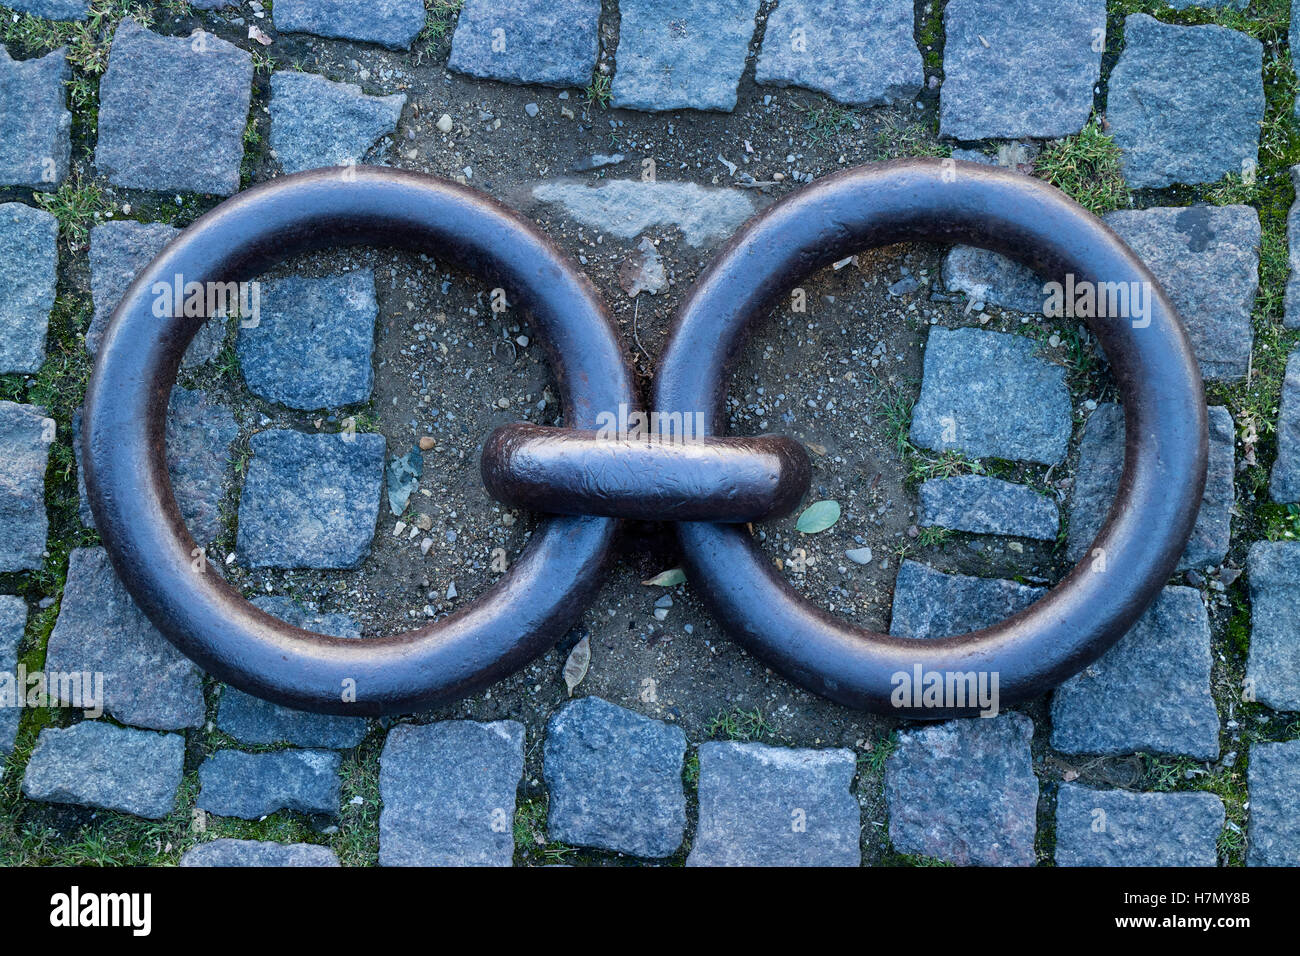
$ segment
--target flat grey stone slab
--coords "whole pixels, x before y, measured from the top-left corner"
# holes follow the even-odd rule
[[[286,743],[301,747],[324,749],[347,749],[359,744],[367,732],[368,723],[365,718],[311,713],[281,706],[251,695],[227,685],[222,691],[216,727],[242,743],[257,745]],[[360,638],[360,627],[346,614],[309,611],[288,597],[265,595],[253,598],[251,603],[271,615],[298,627],[337,637]]]
[[[756,80],[759,84],[779,87],[794,86],[820,91],[840,102],[860,106],[875,106],[905,102],[917,94],[924,82],[923,62],[914,38],[914,5],[908,0],[881,0],[869,5],[828,5],[809,0],[786,0],[768,15],[762,50],[757,63]]]
[[[1101,0],[950,0],[944,12],[944,80],[940,95],[940,136],[960,140],[1030,137],[1048,139],[1059,138],[1078,132],[1086,123],[1093,107],[1093,90],[1100,77],[1101,47],[1095,40],[1105,32],[1106,4]]]
[[[1248,827],[1247,866],[1300,866],[1300,739],[1282,743],[1257,743],[1250,747],[1247,778],[1250,803]]]
[[[0,572],[34,570],[42,566],[48,528],[44,497],[44,485],[49,449],[56,432],[54,420],[39,406],[0,401]]]
[[[229,195],[238,190],[253,72],[250,54],[213,34],[178,37],[161,36],[126,18],[117,26],[106,70],[101,80],[96,166],[114,185],[157,191]]]
[[[1137,753],[1184,755],[1199,760],[1214,760],[1219,754],[1219,719],[1210,690],[1211,658],[1208,617],[1199,592],[1191,587],[1165,587],[1153,604],[1125,636],[1097,661],[1056,688],[1052,702],[1052,746],[1061,752],[1109,755]]]
[[[900,853],[930,857],[961,865],[994,866],[1033,866],[1038,784],[1033,772],[1031,748],[1034,724],[1027,716],[1013,712],[990,718],[971,718],[899,731],[897,749],[885,763],[885,797],[889,814],[889,835],[894,849]]]
[[[384,436],[372,433],[312,435],[291,430],[273,429],[253,434],[250,443],[254,455],[240,497],[236,552],[251,567],[346,568],[358,566],[370,549],[379,511],[385,451]]]
[[[1120,148],[1123,173],[1132,188],[1162,188],[1175,183],[1213,183],[1229,173],[1243,174],[1243,164],[1256,164],[1265,102],[1262,74],[1263,47],[1257,39],[1217,25],[1183,26],[1164,24],[1145,14],[1132,14],[1124,22],[1125,47],[1110,77],[1106,112],[1112,138]]]
[[[199,768],[200,791],[196,803],[198,807],[220,816],[257,819],[280,810],[286,810],[311,814],[338,814],[340,800],[339,753],[320,750],[287,750],[263,753],[250,753],[227,749],[214,753]]]
[[[895,636],[921,639],[936,638],[967,633],[990,626],[1026,608],[1046,593],[1048,589],[1026,586],[1014,581],[942,573],[912,560],[903,560],[895,582],[890,631]]]
[[[241,840],[224,838],[199,845],[188,851],[181,858],[178,865],[182,867],[336,867],[340,866],[334,851],[328,847],[305,843],[283,844],[266,841]]]
[[[1118,489],[1124,461],[1125,425],[1123,407],[1114,403],[1102,403],[1089,415],[1079,446],[1079,462],[1070,499],[1066,557],[1076,563],[1085,556],[1102,525]],[[1216,566],[1225,559],[1229,545],[1231,513],[1235,502],[1234,471],[1235,426],[1227,409],[1220,405],[1208,408],[1209,450],[1205,491],[1191,537],[1179,561],[1178,570]]]
[[[292,408],[307,410],[329,408],[368,401],[373,385],[372,357],[377,309],[373,271],[365,268],[322,278],[289,277],[263,283],[259,318],[256,324],[241,322],[236,345],[245,381],[254,393]]]
[[[919,488],[922,526],[940,526],[973,533],[1019,536],[1042,540],[1055,540],[1061,520],[1056,502],[1031,488],[1011,482],[979,475],[967,475],[950,478],[927,480]]]
[[[89,12],[89,0],[14,0],[6,5],[15,10],[54,20],[80,21],[86,19]]]
[[[1044,280],[1028,268],[996,252],[969,246],[955,246],[945,258],[942,268],[942,276],[946,289],[966,293],[972,303],[985,303],[1024,313],[1042,315],[1047,297],[1043,290]]]
[[[280,31],[290,33],[307,33],[322,37],[368,42],[399,50],[408,49],[425,25],[426,12],[422,0],[372,0],[366,3],[358,3],[353,0],[278,0],[273,11],[275,25]]]
[[[185,738],[178,734],[163,734],[114,726],[99,721],[85,720],[65,729],[49,728],[41,731],[25,770],[21,791],[27,798],[38,801],[79,805],[129,813],[147,819],[160,819],[171,813],[182,778],[185,750]]]
[[[1288,356],[1282,388],[1277,427],[1277,455],[1272,469],[1269,492],[1271,499],[1279,503],[1292,503],[1300,501],[1300,350],[1296,350]]]
[[[275,71],[271,77],[270,117],[270,144],[284,172],[291,173],[319,167],[361,163],[383,136],[393,135],[406,100],[406,95],[371,96],[364,94],[358,85],[333,82],[322,76],[293,71]]]
[[[579,181],[560,180],[542,183],[533,189],[533,197],[541,202],[561,206],[570,218],[623,239],[631,239],[651,228],[677,228],[690,246],[699,247],[715,243],[727,237],[755,213],[752,201],[740,189],[703,187],[693,183],[675,182],[642,182],[638,180],[613,179],[595,188]]]
[[[584,88],[591,82],[599,49],[600,0],[517,0],[505,7],[493,0],[467,0],[460,10],[447,67],[456,72],[511,83]]]
[[[1247,559],[1247,571],[1251,602],[1251,632],[1246,674],[1247,688],[1256,700],[1276,710],[1289,711],[1300,710],[1300,562],[1300,542],[1261,542],[1251,544]]]
[[[18,683],[16,671],[19,646],[23,637],[27,618],[27,605],[22,598],[11,595],[0,595],[0,680],[10,684],[8,692],[13,695],[6,706],[0,707],[0,760],[12,752],[22,713],[16,696],[25,693],[25,688]],[[9,696],[1,693],[0,697]]]
[[[1261,228],[1257,211],[1247,205],[1222,206],[1162,207],[1140,210],[1121,210],[1107,214],[1103,220],[1139,255],[1171,298],[1188,333],[1205,380],[1241,380],[1248,372],[1253,336],[1251,315],[1258,286]]]
[[[49,673],[101,673],[104,711],[122,723],[158,730],[174,730],[203,725],[205,714],[200,672],[195,664],[169,643],[136,606],[115,572],[103,547],[75,549],[69,555],[68,571],[58,618],[47,644],[45,667]]]
[[[523,772],[524,726],[514,721],[479,723],[471,721],[446,721],[425,725],[399,725],[389,733],[380,760],[381,817],[379,863],[386,866],[510,866],[514,855],[513,828],[517,789]]]
[[[49,314],[54,304],[57,275],[57,220],[49,213],[21,203],[0,203],[0,374],[37,372],[44,361]]]
[[[551,839],[567,844],[602,848],[644,857],[670,856],[682,843],[686,822],[685,796],[682,781],[683,759],[687,742],[682,729],[627,710],[593,696],[566,703],[548,722],[544,751],[544,774],[549,794],[548,828]]]
[[[955,450],[973,458],[994,457],[1056,465],[1064,460],[1072,430],[1071,402],[1065,383],[1065,369],[1040,357],[1035,342],[1023,336],[975,329],[946,329],[935,325],[930,331],[924,354],[921,394],[913,410],[910,436],[920,446],[938,451]]]
[[[61,47],[41,57],[18,61],[12,59],[6,48],[0,45],[0,186],[20,186],[42,191],[54,191],[65,179],[69,170],[71,146],[70,142],[71,114],[66,107],[65,84],[71,75],[66,59],[67,47]]]
[[[687,108],[729,112],[735,107],[738,87],[750,43],[755,32],[759,0],[619,0],[620,31],[616,57],[616,71],[611,87],[613,107],[657,111]]]
[[[1056,842],[1055,861],[1058,866],[1216,866],[1218,858],[1217,841],[1226,817],[1222,801],[1211,793],[1134,793],[1115,790],[1100,791],[1070,782],[1059,787],[1056,815]]]
[[[1290,207],[1287,219],[1287,240],[1289,268],[1284,300],[1284,324],[1288,329],[1300,328],[1300,197]],[[1290,176],[1298,198],[1300,196],[1300,166],[1293,166],[1290,170]],[[1292,31],[1300,30],[1300,15],[1293,22]]]

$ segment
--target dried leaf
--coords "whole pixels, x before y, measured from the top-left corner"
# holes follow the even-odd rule
[[[585,635],[573,648],[563,668],[563,676],[568,692],[568,696],[572,697],[574,690],[586,675],[590,661],[590,648],[589,635]]]
[[[648,580],[643,581],[642,584],[648,586],[672,587],[683,583],[687,580],[684,572],[679,566],[665,571]]]
[[[796,529],[802,533],[809,534],[817,533],[828,529],[838,521],[841,515],[841,509],[839,503],[834,500],[820,500],[811,505],[797,518]]]

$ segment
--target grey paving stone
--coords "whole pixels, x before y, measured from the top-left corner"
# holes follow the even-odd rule
[[[1247,777],[1250,802],[1248,827],[1247,866],[1300,866],[1300,739],[1282,743],[1257,743],[1250,747]]]
[[[20,61],[13,60],[5,47],[0,46],[0,186],[22,186],[43,191],[54,191],[65,179],[69,170],[71,147],[70,140],[71,114],[66,107],[65,84],[71,75],[66,59],[67,47],[61,47],[43,56]]]
[[[1078,132],[1087,122],[1093,103],[1093,89],[1100,77],[1101,49],[1096,41],[1105,31],[1106,7],[1102,0],[950,0],[944,12],[944,81],[940,95],[940,135],[959,140],[1027,137],[1058,138]]]
[[[517,789],[523,772],[524,727],[516,722],[445,721],[426,725],[398,725],[389,734],[380,758],[381,813],[379,863],[386,866],[511,866],[514,849],[512,833]]]
[[[186,192],[229,195],[238,190],[243,150],[243,138],[250,101],[253,72],[250,54],[213,34],[187,37],[160,36],[127,18],[118,25],[111,47],[108,66],[100,82],[100,105],[95,164],[114,185],[164,192]]]
[[[752,201],[740,189],[703,187],[693,183],[675,182],[645,182],[615,178],[595,188],[580,181],[559,180],[540,184],[532,190],[534,198],[545,203],[561,205],[570,218],[623,239],[631,239],[650,228],[677,228],[690,246],[699,247],[712,244],[730,235],[754,213]]]
[[[850,789],[857,762],[849,749],[797,749],[736,742],[706,742],[699,746],[699,821],[687,866],[860,866],[860,808]]]
[[[1300,542],[1261,542],[1251,544],[1247,559],[1247,571],[1251,601],[1251,631],[1246,674],[1247,686],[1254,699],[1276,710],[1291,711],[1300,710],[1300,633]]]
[[[264,841],[242,840],[224,838],[201,844],[186,852],[177,864],[182,867],[339,867],[339,862],[333,850],[328,847],[305,843],[285,844]]]
[[[919,487],[921,510],[920,525],[925,526],[940,526],[973,533],[1019,536],[1043,540],[1054,540],[1059,529],[1060,519],[1056,501],[1026,486],[980,475],[967,475],[950,478],[928,480]]]
[[[1029,717],[1013,712],[990,718],[970,718],[899,731],[897,750],[887,759],[885,771],[885,797],[889,814],[889,836],[895,850],[901,853],[930,857],[961,865],[994,866],[1033,866],[1038,784],[1033,772],[1030,746],[1034,727]]]
[[[202,726],[206,712],[198,667],[169,643],[141,612],[120,581],[102,547],[75,549],[69,555],[68,573],[57,620],[48,642],[44,667],[51,673],[102,673],[104,711],[122,723],[158,730],[172,730]]]
[[[932,326],[924,353],[922,389],[912,415],[911,439],[923,447],[941,451],[953,449],[975,458],[994,457],[1053,464],[1064,461],[1072,429],[1071,403],[1065,383],[1065,369],[1038,356],[1036,343],[1023,336],[973,329],[950,330]]]
[[[510,83],[584,88],[590,83],[599,48],[600,0],[516,0],[506,8],[493,0],[467,0],[460,10],[447,67],[454,71]]]
[[[263,283],[259,320],[255,326],[241,322],[236,343],[243,375],[250,390],[267,399],[301,410],[331,408],[369,400],[374,377],[371,361],[374,344],[374,329],[378,310],[372,269],[365,268],[322,278],[290,277]]]
[[[1052,746],[1065,753],[1114,755],[1138,752],[1188,756],[1198,760],[1213,760],[1219,755],[1219,719],[1210,690],[1211,662],[1208,616],[1198,591],[1187,587],[1166,587],[1132,629],[1100,659],[1056,688],[1052,702]]]
[[[178,734],[163,734],[114,726],[99,721],[85,720],[67,728],[42,729],[27,765],[22,784],[23,795],[32,800],[80,805],[123,812],[150,819],[160,819],[172,811],[182,778],[185,750],[185,738]]]
[[[760,85],[802,87],[819,91],[840,102],[862,106],[875,106],[910,101],[925,82],[922,60],[914,38],[914,5],[908,0],[881,0],[868,6],[820,4],[811,0],[786,0],[768,15],[762,50],[757,63],[756,80]]]
[[[1292,503],[1300,501],[1300,349],[1288,355],[1280,400],[1277,427],[1277,455],[1272,469],[1269,492],[1273,502]]]
[[[653,112],[685,108],[730,112],[734,107],[749,45],[753,37],[760,0],[619,0],[620,29],[612,91],[612,106]]]
[[[361,163],[383,136],[393,134],[406,101],[405,94],[374,96],[364,94],[359,85],[332,82],[324,77],[295,71],[275,71],[271,78],[271,97],[269,106],[271,118],[270,141],[274,153],[286,174],[319,167]]]
[[[55,436],[55,423],[41,407],[0,400],[0,572],[31,570],[41,568],[48,530],[44,496],[44,482],[50,446]]]
[[[1046,593],[1047,589],[1027,586],[1010,580],[981,578],[940,572],[914,561],[903,560],[895,582],[890,629],[892,635],[917,639],[937,638],[966,633],[990,626],[1028,607]]]
[[[425,7],[421,0],[371,0],[365,3],[357,3],[353,0],[278,0],[273,11],[274,23],[280,31],[288,33],[307,33],[322,37],[368,42],[399,50],[408,49],[425,25]]]
[[[368,724],[364,718],[310,713],[278,705],[228,686],[222,691],[217,720],[218,728],[242,743],[257,745],[286,743],[301,747],[324,749],[347,749],[359,744],[367,732]],[[360,627],[346,614],[309,611],[288,597],[264,595],[252,598],[251,603],[267,613],[298,627],[337,637],[360,638]]]
[[[985,303],[1024,313],[1042,315],[1047,295],[1043,292],[1044,280],[1028,268],[996,252],[969,246],[955,246],[945,258],[942,268],[942,277],[947,290],[965,292],[972,303]]]
[[[254,455],[240,497],[236,551],[251,567],[348,568],[357,566],[368,553],[377,522],[386,445],[382,435],[367,432],[353,435],[307,434],[290,430],[274,429],[253,434],[250,443]]]
[[[1258,213],[1250,206],[1236,205],[1220,207],[1202,206],[1115,211],[1106,215],[1103,220],[1140,256],[1173,301],[1189,335],[1205,380],[1239,380],[1248,373],[1253,336],[1251,314],[1257,290],[1261,235]]]
[[[0,203],[0,374],[37,372],[43,364],[49,315],[54,303],[57,278],[57,221],[50,213],[19,203]]]
[[[593,696],[567,703],[549,719],[544,748],[544,775],[549,794],[548,830],[552,839],[571,845],[590,846],[646,857],[670,856],[682,842],[686,821],[685,798],[682,781],[683,758],[687,742],[682,729],[627,710]]]
[[[1243,173],[1243,165],[1256,163],[1265,102],[1262,75],[1262,44],[1248,35],[1215,25],[1183,26],[1164,24],[1145,14],[1132,14],[1125,19],[1125,47],[1110,77],[1106,117],[1115,143],[1120,147],[1123,174],[1132,188],[1162,188],[1175,183],[1197,184],[1216,181],[1229,173]]]
[[[0,760],[12,752],[22,713],[18,696],[25,693],[25,688],[19,684],[16,671],[19,645],[23,637],[27,618],[27,605],[22,598],[11,595],[0,595],[0,683],[0,727]]]
[[[1118,489],[1123,465],[1125,426],[1123,408],[1116,403],[1102,403],[1089,415],[1079,446],[1079,462],[1070,499],[1066,552],[1067,559],[1076,563],[1085,556],[1100,529]],[[1179,570],[1216,566],[1222,563],[1228,551],[1231,515],[1235,500],[1234,477],[1235,426],[1227,409],[1220,405],[1208,408],[1209,434],[1209,453],[1205,491],[1191,537],[1178,565]]]
[[[219,816],[257,819],[280,810],[286,810],[311,814],[337,814],[340,806],[340,755],[332,751],[314,750],[287,750],[254,754],[226,748],[210,756],[199,768],[200,791],[195,805]]]
[[[80,21],[87,18],[89,11],[89,0],[13,0],[5,4],[11,9],[54,20]]]
[[[1300,327],[1300,197],[1291,206],[1287,218],[1287,240],[1289,268],[1284,300],[1284,326],[1292,329]],[[1300,166],[1292,166],[1289,172],[1298,198],[1300,195]],[[1293,22],[1292,31],[1300,30],[1300,15]],[[1297,48],[1300,49],[1300,39]]]
[[[1115,790],[1101,791],[1067,782],[1059,789],[1056,816],[1056,842],[1055,861],[1058,866],[1216,866],[1218,857],[1217,840],[1226,818],[1222,801],[1211,793],[1133,793]]]

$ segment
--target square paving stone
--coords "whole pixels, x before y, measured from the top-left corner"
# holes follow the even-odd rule
[[[200,790],[196,806],[220,816],[256,819],[283,810],[312,814],[337,815],[340,804],[340,754],[331,751],[313,750],[288,750],[254,754],[226,748],[214,754],[199,767]]]
[[[273,13],[275,25],[280,31],[288,33],[307,33],[322,37],[369,42],[397,50],[408,49],[425,25],[426,13],[422,0],[369,0],[365,3],[358,3],[354,0],[277,0]]]
[[[1247,558],[1247,571],[1251,602],[1251,631],[1246,674],[1249,689],[1254,699],[1276,710],[1289,711],[1300,710],[1300,542],[1257,542],[1251,545]]]
[[[11,595],[0,595],[0,761],[12,752],[22,713],[19,696],[25,694],[26,688],[19,684],[16,671],[19,646],[23,637],[27,618],[27,605],[22,598]]]
[[[1250,748],[1247,774],[1249,801],[1248,841],[1246,863],[1250,866],[1300,866],[1300,739],[1282,743],[1257,743]]]
[[[1288,328],[1300,328],[1300,197],[1290,207],[1287,219],[1287,241],[1289,269],[1284,301],[1284,325]],[[1300,166],[1293,166],[1290,170],[1290,176],[1298,198],[1300,196]],[[1300,15],[1293,22],[1293,30],[1300,28]],[[1300,50],[1300,42],[1296,48]]]
[[[730,112],[736,106],[738,85],[745,65],[748,48],[755,32],[759,0],[619,0],[620,29],[612,91],[612,105],[617,108],[658,111],[686,108]]]
[[[250,442],[253,455],[240,497],[236,551],[250,567],[323,568],[356,568],[369,552],[378,518],[386,443],[382,435],[370,433],[344,434],[310,434],[274,428],[253,435]]]
[[[1118,489],[1124,460],[1125,427],[1123,407],[1114,403],[1102,403],[1089,415],[1079,446],[1079,463],[1070,500],[1066,553],[1068,560],[1076,563],[1085,556],[1100,529]],[[1209,452],[1205,490],[1191,537],[1178,563],[1179,570],[1217,566],[1225,559],[1229,545],[1231,513],[1235,503],[1234,472],[1235,427],[1228,410],[1220,405],[1208,408]]]
[[[65,83],[72,76],[66,59],[67,47],[61,47],[43,56],[20,61],[12,59],[5,47],[0,46],[0,186],[21,186],[40,191],[55,191],[65,179],[69,170],[71,115],[66,106]]]
[[[120,722],[156,730],[171,730],[202,726],[206,714],[199,668],[166,640],[138,608],[116,574],[103,547],[75,549],[69,555],[68,573],[57,620],[48,642],[45,667],[49,673],[102,673],[104,711]]]
[[[1161,188],[1177,183],[1193,184],[1215,182],[1231,172],[1240,175],[1256,163],[1265,103],[1262,74],[1263,47],[1259,41],[1242,33],[1215,25],[1183,26],[1164,24],[1145,14],[1133,14],[1125,19],[1125,47],[1110,77],[1106,117],[1113,140],[1121,151],[1121,165],[1128,184],[1134,188]]]
[[[78,21],[87,19],[89,12],[89,0],[13,0],[5,4],[11,9],[54,20]]]
[[[1288,355],[1281,394],[1277,427],[1277,455],[1272,469],[1269,492],[1272,500],[1279,503],[1291,503],[1300,502],[1300,349]]]
[[[374,378],[371,360],[374,344],[374,328],[378,311],[373,273],[369,268],[322,278],[291,277],[263,283],[258,324],[239,324],[237,348],[244,378],[251,391],[265,398],[299,410],[330,408],[368,401]]]
[[[1189,335],[1205,380],[1241,380],[1248,373],[1253,337],[1251,314],[1258,286],[1261,228],[1257,211],[1246,205],[1217,207],[1201,206],[1115,211],[1102,218],[1146,264],[1173,301]]]
[[[447,67],[456,72],[511,83],[583,88],[590,84],[599,49],[600,0],[518,0],[506,6],[496,0],[467,0],[460,10]]]
[[[755,213],[754,205],[743,189],[711,188],[683,182],[642,182],[638,180],[611,179],[596,188],[575,180],[546,181],[533,189],[533,197],[545,203],[561,205],[570,218],[623,239],[633,239],[649,228],[676,228],[690,246],[699,247],[713,244],[727,237]]]
[[[1055,861],[1058,866],[1216,866],[1218,857],[1217,840],[1226,818],[1222,800],[1210,793],[1133,793],[1115,790],[1101,791],[1067,782],[1059,789],[1056,816],[1056,842]]]
[[[389,732],[380,760],[381,817],[379,863],[385,866],[510,866],[514,855],[513,828],[517,789],[523,773],[524,727],[516,722],[445,721],[426,725],[399,725]]]
[[[270,144],[284,172],[291,173],[319,167],[361,163],[383,136],[393,134],[406,101],[406,95],[371,96],[364,94],[359,85],[333,82],[322,76],[293,71],[275,71],[271,77],[270,117]]]
[[[940,95],[940,135],[959,140],[1028,137],[1050,139],[1077,133],[1086,124],[1093,106],[1094,86],[1099,81],[1106,16],[1105,0],[950,0],[944,11],[944,80]]]
[[[829,5],[809,0],[784,0],[768,17],[761,54],[757,62],[756,80],[759,84],[778,87],[797,86],[822,92],[839,102],[861,106],[875,106],[908,101],[917,94],[924,82],[923,62],[914,38],[914,4],[908,0],[879,0],[869,5]]]
[[[32,800],[86,806],[123,812],[150,819],[160,819],[172,812],[183,772],[185,741],[182,735],[121,728],[95,720],[86,720],[64,729],[52,728],[42,730],[27,765],[22,784],[23,795]]]
[[[734,742],[706,742],[699,747],[699,821],[687,866],[860,866],[860,807],[850,788],[857,764],[851,750],[798,749]]]
[[[992,718],[971,718],[899,731],[897,750],[887,760],[885,770],[885,797],[889,814],[889,835],[896,852],[925,856],[961,865],[992,866],[1033,866],[1038,786],[1032,766],[1033,721],[1020,713],[1008,713]]]
[[[233,44],[207,33],[173,37],[155,34],[129,18],[119,23],[111,46],[107,69],[101,80],[96,165],[114,185],[157,191],[229,195],[238,190],[253,73],[251,55]]]
[[[1153,605],[1124,637],[1098,660],[1057,688],[1052,699],[1052,746],[1063,753],[1111,755],[1138,753],[1185,755],[1197,760],[1214,760],[1219,754],[1219,719],[1210,690],[1211,658],[1208,617],[1199,592],[1191,587],[1165,587]]]
[[[204,843],[186,852],[177,864],[182,867],[339,867],[339,861],[330,847],[304,843],[284,844],[273,842],[223,838]]]
[[[912,560],[904,560],[900,566],[894,589],[890,633],[895,636],[920,639],[937,638],[967,633],[990,626],[1028,607],[1046,593],[1048,589],[1026,586],[1014,581],[942,573]]]
[[[1072,430],[1072,406],[1065,382],[1065,369],[1040,357],[1036,343],[1024,336],[974,329],[948,329],[932,326],[924,353],[921,394],[913,410],[910,436],[919,446],[938,451],[957,450],[973,458],[994,457],[1053,465],[1064,461]]]
[[[35,570],[42,566],[48,530],[44,496],[44,484],[50,446],[55,436],[55,423],[41,407],[0,400],[0,572]]]
[[[627,710],[593,696],[567,703],[548,722],[544,751],[544,774],[549,794],[548,828],[551,838],[565,844],[596,847],[644,857],[670,856],[682,842],[686,821],[685,798],[682,781],[683,758],[687,742],[682,729]]]
[[[1037,315],[1043,315],[1047,297],[1043,290],[1045,280],[1032,270],[996,252],[969,246],[955,246],[945,258],[942,268],[942,276],[946,290],[954,292],[965,292],[972,303],[985,303],[1020,312]]]
[[[54,303],[57,278],[57,220],[49,213],[21,203],[0,203],[0,374],[37,372],[43,364],[49,315]]]
[[[981,475],[967,475],[950,478],[927,480],[919,488],[922,526],[939,526],[972,533],[1019,536],[1042,540],[1055,540],[1059,529],[1060,519],[1056,502],[1029,487]]]

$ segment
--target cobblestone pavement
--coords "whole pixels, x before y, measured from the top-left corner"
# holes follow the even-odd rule
[[[0,863],[246,865],[1300,865],[1300,204],[1293,205],[1300,148],[1287,0],[1168,6],[1139,0],[888,0],[826,5],[806,0],[304,0],[135,3],[124,0],[9,0],[0,20]],[[1175,576],[1128,636],[1049,696],[992,717],[925,725],[848,711],[793,687],[732,644],[681,578],[667,528],[631,523],[617,567],[581,623],[555,650],[485,692],[433,712],[379,720],[301,714],[219,684],[174,650],[132,603],[94,532],[75,444],[87,378],[110,313],[136,273],[196,216],[248,185],[319,165],[375,163],[438,174],[479,188],[530,215],[597,284],[644,389],[677,304],[721,242],[757,211],[815,178],[855,163],[912,155],[953,156],[1048,179],[1097,213],[1144,259],[1179,308],[1204,375],[1210,422],[1209,477],[1195,530]],[[813,453],[812,500],[835,499],[841,516],[828,530],[802,534],[792,517],[755,526],[760,545],[807,600],[862,625],[919,640],[981,628],[1030,605],[1087,553],[1120,480],[1125,420],[1104,358],[1074,312],[1046,315],[1041,279],[998,255],[965,247],[903,246],[863,252],[805,280],[755,335],[730,387],[730,430],[792,434]],[[188,350],[168,411],[168,465],[182,514],[213,567],[266,612],[313,630],[362,641],[452,613],[482,593],[526,544],[536,519],[490,501],[477,480],[481,440],[504,421],[563,422],[552,378],[527,320],[476,278],[445,269],[438,256],[379,249],[317,252],[275,266],[236,318],[209,320]],[[561,674],[577,646],[591,655],[575,689]]]

